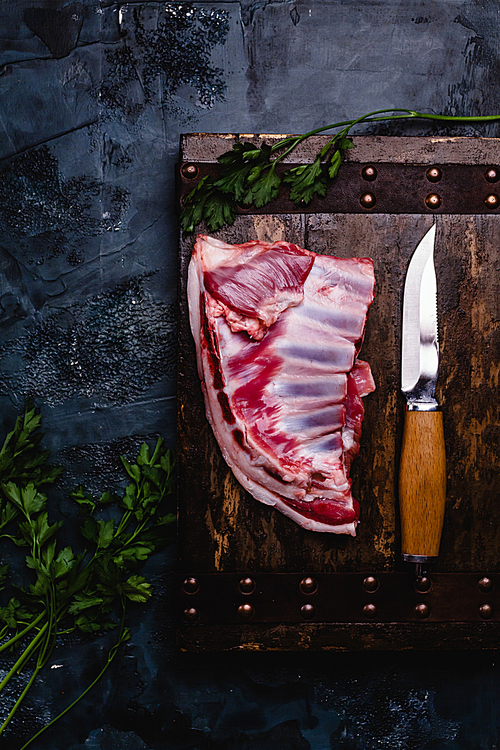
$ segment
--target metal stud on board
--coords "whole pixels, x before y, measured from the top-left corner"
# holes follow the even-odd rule
[[[362,178],[367,181],[374,181],[376,178],[378,173],[376,168],[372,165],[367,165],[362,169],[361,174]]]
[[[189,179],[193,179],[197,177],[198,173],[198,167],[194,164],[190,164],[188,163],[181,166],[181,173],[184,178]]]
[[[378,579],[373,576],[367,576],[363,581],[363,588],[368,592],[372,593],[376,591],[379,587],[379,583]]]
[[[415,615],[420,619],[425,619],[429,617],[430,613],[430,609],[428,605],[424,603],[419,603],[414,607]]]
[[[494,194],[491,194],[486,197],[485,201],[484,201],[487,207],[493,209],[498,207],[500,200],[498,195]]]
[[[244,577],[239,582],[239,589],[242,594],[247,595],[252,594],[255,589],[256,585],[254,580],[250,577]]]
[[[373,208],[376,203],[376,196],[372,193],[368,192],[361,195],[360,199],[360,203],[364,208],[369,209]]]
[[[480,617],[484,620],[491,619],[493,616],[493,609],[491,605],[487,603],[483,604],[479,607],[479,613]]]
[[[300,588],[303,594],[312,594],[317,591],[318,585],[315,579],[311,577],[307,576],[302,579],[300,583]]]
[[[251,619],[255,612],[254,607],[250,604],[246,603],[239,606],[237,611],[240,618],[246,620]]]
[[[500,170],[495,167],[491,167],[487,169],[485,173],[485,177],[488,182],[492,183],[496,182],[500,180]]]
[[[316,614],[316,610],[315,607],[311,604],[306,604],[301,607],[301,614],[304,620],[310,620],[314,618]]]
[[[199,613],[197,609],[193,607],[189,607],[191,608],[186,608],[184,611],[184,618],[188,623],[192,623],[192,624],[198,621],[199,617]]]
[[[366,604],[363,608],[363,614],[369,619],[373,619],[377,617],[378,613],[378,609],[376,605],[372,603],[368,603],[370,604]]]
[[[440,207],[442,202],[441,197],[435,193],[431,193],[426,196],[425,201],[425,205],[430,209],[436,209]]]
[[[424,575],[417,577],[415,584],[415,589],[421,593],[426,593],[431,589],[432,583],[431,579]]]
[[[436,167],[430,167],[426,172],[426,177],[429,182],[435,183],[440,181],[442,177],[442,172],[440,168]]]
[[[478,582],[478,587],[481,592],[486,593],[491,592],[494,588],[494,583],[492,579],[484,575]]]
[[[184,592],[191,595],[197,593],[199,589],[199,584],[196,578],[192,577],[187,577],[183,582],[182,587]]]

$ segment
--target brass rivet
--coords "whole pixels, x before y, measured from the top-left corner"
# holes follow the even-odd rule
[[[184,178],[189,179],[194,179],[198,174],[198,168],[196,165],[187,163],[189,164],[184,164],[181,168],[181,173]]]
[[[378,174],[376,168],[371,165],[364,166],[361,172],[362,178],[366,181],[370,181],[370,182],[375,180]]]
[[[484,201],[488,208],[495,208],[498,206],[499,202],[499,197],[495,194],[491,194],[486,197],[485,201]]]
[[[240,618],[247,620],[251,618],[254,614],[254,607],[250,604],[243,604],[238,607],[238,614]]]
[[[440,169],[437,167],[430,167],[426,172],[426,177],[429,182],[435,183],[440,181],[442,177],[442,173]]]
[[[427,195],[425,199],[425,203],[428,208],[433,209],[438,209],[441,205],[441,199],[439,195],[434,193],[430,193],[432,194]]]
[[[187,577],[183,582],[182,587],[184,592],[191,595],[197,593],[199,589],[199,584],[196,578],[192,577]]]
[[[491,578],[485,576],[481,578],[478,582],[478,586],[479,590],[485,593],[492,591],[494,587],[494,583]]]
[[[190,608],[186,608],[184,611],[184,618],[187,622],[194,623],[199,619],[199,613],[197,609],[192,607]]]
[[[303,594],[312,594],[316,592],[318,585],[315,579],[311,577],[306,577],[301,580],[300,584],[300,588]]]
[[[494,167],[491,167],[486,170],[485,175],[486,180],[491,183],[497,182],[500,178],[500,170]]]
[[[364,208],[369,209],[373,208],[376,203],[376,198],[374,194],[368,192],[361,195],[360,199],[360,203]]]
[[[301,607],[301,614],[304,619],[309,620],[313,619],[315,617],[316,611],[315,607],[311,604],[306,604]]]
[[[422,593],[428,592],[430,590],[432,583],[431,579],[424,575],[417,578],[415,582],[415,589]]]
[[[415,614],[418,618],[422,619],[426,619],[429,615],[430,613],[430,609],[427,604],[421,603],[417,605],[416,605],[414,609]]]
[[[371,593],[376,591],[379,587],[379,583],[378,579],[373,576],[367,576],[363,581],[363,586],[366,591]]]
[[[490,619],[492,618],[493,614],[493,609],[491,605],[489,604],[484,604],[479,607],[479,613],[481,618],[485,620]]]
[[[371,603],[367,604],[363,607],[363,612],[365,616],[369,619],[373,619],[377,616],[378,612],[378,608],[374,604]]]
[[[239,582],[239,589],[241,593],[247,595],[252,593],[255,589],[256,584],[254,580],[250,577],[244,577]]]

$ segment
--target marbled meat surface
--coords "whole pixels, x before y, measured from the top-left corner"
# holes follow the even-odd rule
[[[374,281],[373,262],[365,258],[339,258],[316,254],[286,242],[252,242],[233,246],[200,234],[195,245],[188,273],[188,295],[191,326],[196,345],[198,367],[208,418],[225,459],[241,485],[259,501],[273,506],[303,527],[312,531],[354,534],[359,514],[358,503],[352,498],[349,471],[352,460],[358,453],[364,409],[361,399],[375,388],[369,365],[357,358],[363,338],[368,309],[373,300]]]

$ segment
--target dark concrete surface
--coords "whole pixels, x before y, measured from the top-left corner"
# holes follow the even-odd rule
[[[0,424],[5,435],[29,394],[42,409],[47,445],[66,468],[65,480],[52,499],[57,513],[65,490],[80,482],[97,492],[118,482],[119,453],[132,454],[141,441],[162,434],[172,447],[175,440],[176,263],[177,229],[174,208],[174,166],[181,132],[299,132],[384,107],[407,107],[450,114],[487,114],[500,111],[500,29],[498,0],[365,0],[184,3],[35,0],[4,0],[0,5]],[[154,605],[132,611],[132,637],[99,685],[56,726],[32,744],[35,749],[100,750],[308,750],[493,750],[500,743],[500,681],[495,654],[271,654],[189,655],[176,652],[171,602],[174,549],[147,563],[157,591]],[[89,643],[77,639],[60,647],[2,742],[6,750],[18,750],[27,738],[66,706],[98,673],[108,648],[105,639]],[[447,128],[415,123],[412,127],[380,126],[372,133],[499,135],[499,126]],[[13,691],[0,699],[2,715],[13,700]]]

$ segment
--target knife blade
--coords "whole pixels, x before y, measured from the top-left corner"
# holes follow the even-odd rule
[[[446,463],[442,415],[435,397],[439,360],[437,313],[437,286],[434,265],[434,250],[437,224],[433,224],[416,247],[409,264],[405,281],[403,303],[401,388],[406,398],[406,404],[399,476],[399,499],[401,522],[403,560],[421,565],[436,559],[438,555],[443,525],[446,494]]]

